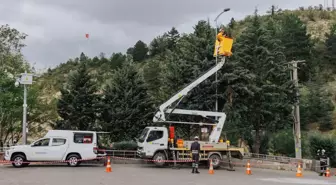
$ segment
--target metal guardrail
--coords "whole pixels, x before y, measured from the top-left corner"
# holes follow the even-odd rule
[[[137,151],[135,150],[105,150],[106,154],[109,156],[117,157],[132,158],[137,158]]]
[[[247,153],[244,157],[246,159],[258,159],[262,160],[275,162],[288,163],[294,161],[298,160],[297,159],[289,157],[283,156],[278,156],[262,154],[251,153]]]

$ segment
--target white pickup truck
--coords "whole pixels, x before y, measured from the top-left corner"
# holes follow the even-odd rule
[[[98,149],[98,143],[97,132],[91,131],[82,131],[60,130],[49,130],[47,134],[42,138],[37,140],[30,145],[24,145],[12,146],[9,150],[5,151],[5,160],[12,161],[12,165],[15,167],[24,167],[29,165],[29,162],[50,161],[58,161],[67,160],[68,166],[77,166],[81,163],[80,159],[94,159],[98,157],[106,155],[105,153],[99,154]]]

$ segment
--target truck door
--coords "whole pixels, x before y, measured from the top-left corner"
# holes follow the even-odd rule
[[[44,138],[39,140],[38,140],[31,145],[30,154],[28,158],[28,160],[37,161],[44,161],[48,160],[49,156],[49,150],[50,142],[50,138]]]
[[[146,142],[147,147],[144,147],[147,149],[146,154],[146,155],[151,156],[153,156],[157,150],[162,150],[167,149],[167,144],[168,146],[167,139],[168,136],[164,137],[164,131],[162,130],[151,130],[147,137]]]
[[[67,140],[64,138],[55,137],[50,139],[52,139],[52,140],[50,148],[50,160],[63,160],[63,158],[67,150],[68,146]]]

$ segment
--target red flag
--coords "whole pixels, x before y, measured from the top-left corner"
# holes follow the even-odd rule
[[[85,34],[85,37],[88,38],[89,38],[89,34]]]

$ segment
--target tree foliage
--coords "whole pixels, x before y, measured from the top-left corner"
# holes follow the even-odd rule
[[[114,141],[119,141],[132,140],[139,135],[142,129],[146,126],[150,124],[153,113],[153,109],[151,97],[147,94],[147,88],[142,77],[138,73],[134,65],[130,64],[126,64],[121,68],[116,71],[111,80],[108,81],[103,91],[104,96],[101,107],[102,112],[100,120],[104,122],[103,129],[111,133],[111,139]]]
[[[59,115],[62,119],[56,122],[54,126],[55,129],[76,130],[95,130],[99,128],[96,124],[98,96],[95,93],[97,92],[97,88],[94,81],[92,81],[92,77],[88,73],[86,64],[82,63],[77,70],[70,73],[68,82],[65,87],[61,89],[61,96],[58,102],[57,106]],[[84,60],[86,58],[80,57]]]
[[[15,141],[20,141],[22,134],[22,124],[23,110],[22,106],[23,102],[23,86],[15,87],[14,83],[21,73],[26,72],[33,72],[32,67],[25,61],[23,56],[21,53],[21,49],[25,46],[23,42],[27,35],[13,28],[9,27],[9,25],[4,25],[0,27],[0,147],[6,144],[11,144]],[[28,136],[39,135],[50,120],[55,119],[55,114],[52,103],[44,100],[38,83],[34,83],[33,85],[27,85],[28,92],[27,103],[27,118]],[[34,81],[39,80],[39,78],[34,77]]]

